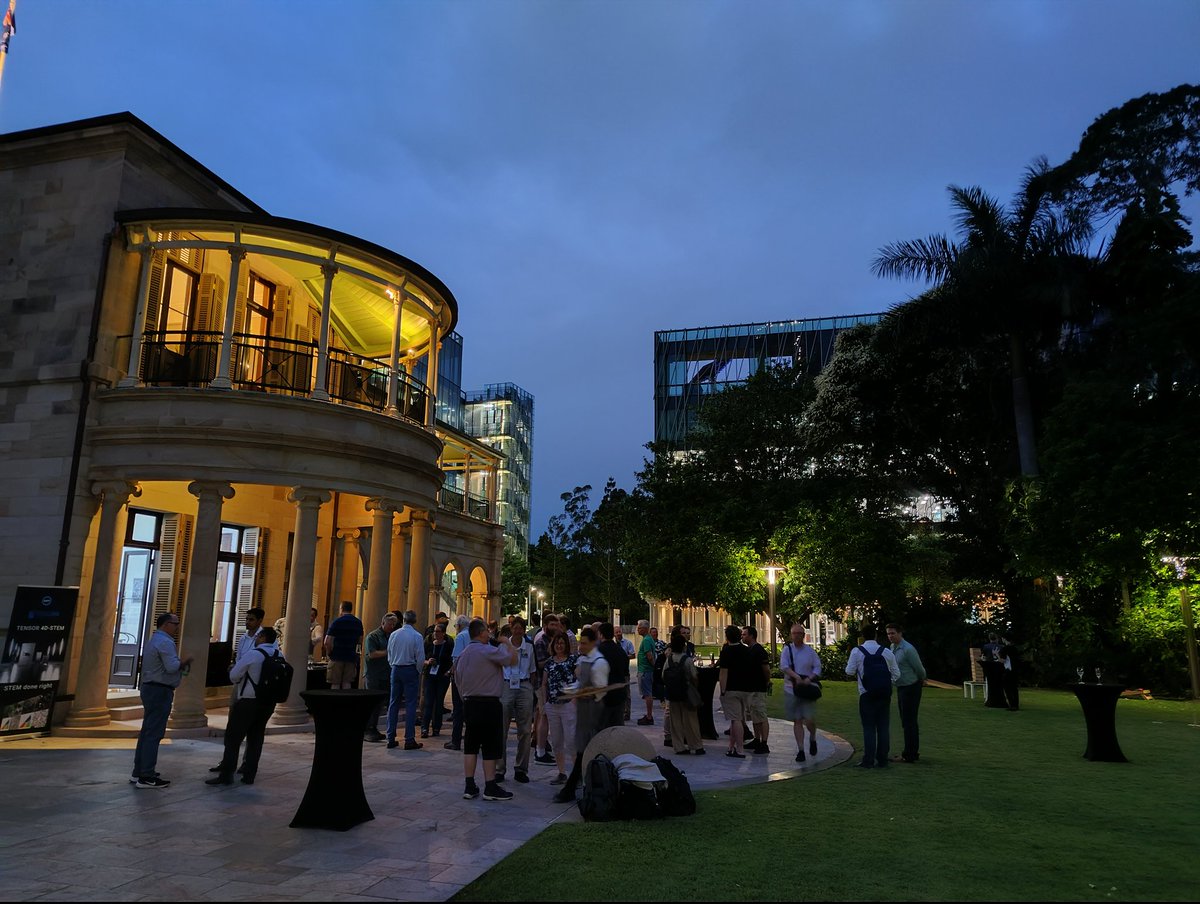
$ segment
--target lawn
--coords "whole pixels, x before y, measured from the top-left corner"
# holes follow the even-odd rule
[[[1190,727],[1200,709],[1180,702],[1123,700],[1118,704],[1117,731],[1129,764],[1092,763],[1080,757],[1086,742],[1082,715],[1075,697],[1066,692],[1022,690],[1022,711],[986,710],[980,700],[964,700],[960,691],[927,688],[922,701],[922,761],[885,770],[858,770],[850,763],[799,779],[700,794],[695,817],[650,823],[567,824],[551,827],[466,888],[454,900],[637,900],[641,901],[718,900],[1195,900],[1200,892],[1200,809],[1195,796],[1200,760],[1200,728]],[[827,682],[818,725],[861,746],[854,684]],[[769,701],[776,717],[783,704],[779,688]],[[899,725],[893,717],[893,750]]]

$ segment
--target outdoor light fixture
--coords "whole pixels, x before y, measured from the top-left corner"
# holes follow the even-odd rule
[[[775,621],[775,591],[777,574],[786,571],[786,567],[772,564],[758,567],[766,572],[768,584],[768,604],[769,628],[771,639],[772,660],[777,660],[777,643]]]

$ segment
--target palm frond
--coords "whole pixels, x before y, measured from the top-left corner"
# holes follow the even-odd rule
[[[955,212],[954,217],[958,230],[964,241],[987,245],[997,245],[1008,230],[1008,216],[1002,204],[977,186],[963,187],[952,185],[948,190],[951,196],[951,205]]]
[[[944,235],[934,235],[927,238],[895,242],[882,248],[872,264],[872,272],[879,277],[921,280],[938,283],[947,279],[953,270],[958,257],[958,248]]]

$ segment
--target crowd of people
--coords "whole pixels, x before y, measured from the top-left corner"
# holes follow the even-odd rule
[[[596,732],[631,721],[634,691],[645,707],[635,720],[639,726],[655,726],[655,703],[662,712],[663,745],[682,757],[706,754],[699,715],[706,702],[689,627],[676,625],[665,643],[647,620],[638,621],[636,646],[616,624],[598,622],[573,630],[566,616],[548,612],[532,634],[523,618],[510,615],[505,625],[460,615],[451,634],[449,616],[443,613],[421,634],[415,611],[388,612],[369,634],[347,601],[324,633],[313,609],[311,641],[328,655],[327,678],[331,690],[357,687],[363,661],[366,688],[387,692],[365,723],[364,739],[407,751],[422,749],[424,739],[440,737],[448,720],[451,734],[443,747],[463,753],[464,798],[503,801],[514,795],[504,787],[509,775],[508,739],[515,726],[516,743],[511,775],[514,783],[529,784],[532,765],[556,767],[554,801],[574,801],[582,776],[582,754]],[[926,669],[899,624],[887,625],[888,646],[879,643],[874,625],[864,624],[845,671],[857,680],[864,739],[862,769],[919,760],[918,713]],[[231,784],[236,770],[247,785],[255,781],[267,723],[275,707],[257,692],[265,662],[280,651],[278,630],[262,626],[263,611],[251,608],[230,669],[232,691],[224,755],[208,784]],[[770,754],[770,728],[765,699],[771,688],[771,658],[758,640],[755,626],[729,626],[716,664],[721,710],[729,722],[725,756],[734,759]],[[166,613],[148,645],[141,688],[146,713],[130,780],[139,787],[161,788],[169,784],[156,770],[158,744],[163,736],[173,693],[191,663],[175,651],[179,617]],[[797,763],[818,755],[817,713],[822,669],[819,653],[807,643],[803,624],[795,623],[780,656],[786,719],[792,723]],[[901,754],[889,756],[892,688],[897,696],[904,743]],[[476,782],[482,758],[483,788]],[[453,703],[448,714],[444,705],[448,692]]]

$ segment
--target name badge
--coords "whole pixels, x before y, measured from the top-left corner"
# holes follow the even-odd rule
[[[437,675],[439,670],[439,664],[435,664],[431,666],[429,674],[432,675]]]
[[[509,680],[509,687],[517,690],[520,686],[520,680],[519,676],[513,675]]]

